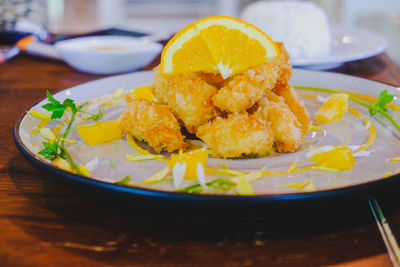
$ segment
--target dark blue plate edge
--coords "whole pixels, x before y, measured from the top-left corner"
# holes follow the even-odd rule
[[[167,199],[191,202],[200,202],[228,204],[241,204],[252,203],[273,204],[305,200],[328,199],[340,197],[355,197],[358,199],[369,199],[382,193],[395,190],[395,187],[400,185],[400,174],[398,174],[371,182],[367,182],[362,184],[349,186],[344,188],[332,189],[306,193],[302,192],[296,193],[277,195],[260,195],[250,196],[203,194],[195,194],[172,192],[128,186],[120,185],[99,181],[80,175],[65,171],[49,164],[41,160],[24,145],[20,137],[19,132],[20,125],[23,119],[26,115],[25,111],[15,122],[13,133],[13,138],[16,145],[26,159],[38,167],[44,170],[66,179],[81,183],[94,188],[104,190],[115,193],[120,193],[126,196],[149,198],[159,200],[163,200]],[[44,100],[40,100],[27,109],[28,110]]]

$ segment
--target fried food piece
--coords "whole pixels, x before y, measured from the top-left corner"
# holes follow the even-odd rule
[[[245,113],[233,113],[228,116],[228,118],[217,117],[213,122],[209,122],[199,127],[197,132],[197,136],[204,141],[206,145],[212,149],[214,157],[230,158],[253,154],[256,155],[263,155],[267,153],[271,150],[273,143],[273,132],[268,123],[265,119]]]
[[[292,75],[292,66],[289,62],[289,56],[285,48],[283,43],[279,42],[276,43],[280,51],[280,55],[272,60],[272,64],[278,67],[278,73],[277,84],[287,84],[290,79]]]
[[[293,112],[291,111],[289,107],[285,102],[284,98],[276,95],[270,91],[259,103],[260,106],[255,115],[265,119],[271,123],[271,127],[274,135],[274,140],[276,148],[279,152],[292,152],[298,149],[303,136],[300,123]]]
[[[159,64],[158,66],[154,68],[154,76],[152,86],[152,92],[158,103],[168,104],[167,103],[167,94],[169,86],[170,81],[173,78],[162,74],[161,71]]]
[[[197,75],[195,76],[199,77],[209,84],[215,86],[215,87],[220,88],[226,85],[231,79],[232,78],[222,79],[224,78],[220,75],[222,74],[207,73],[203,72],[199,72],[195,74]]]
[[[181,120],[186,128],[191,133],[195,133],[198,126],[202,125],[217,116],[217,109],[212,104],[212,98],[217,92],[217,88],[207,83],[199,77],[194,78],[187,74],[181,74],[174,77],[170,82],[167,96],[168,100],[168,105],[177,118]]]
[[[252,107],[255,103],[261,99],[264,94],[272,89],[275,84],[278,77],[278,66],[274,63],[268,62],[250,68],[246,71],[233,77],[231,81],[225,86],[219,90],[217,94],[213,98],[213,104],[223,111],[234,112],[242,112]]]
[[[163,148],[170,152],[181,149],[185,149],[188,145],[184,141],[184,137],[181,133],[179,124],[177,120],[169,109],[168,106],[145,100],[136,100],[128,97],[129,108],[127,110],[120,118],[122,131],[140,140],[144,140],[159,153]]]
[[[310,122],[310,118],[306,108],[303,104],[298,95],[292,86],[287,83],[283,84],[279,84],[274,87],[273,91],[279,96],[283,97],[285,101],[285,103],[289,106],[290,110],[294,113],[301,125],[302,134],[304,137],[307,133],[309,128]]]

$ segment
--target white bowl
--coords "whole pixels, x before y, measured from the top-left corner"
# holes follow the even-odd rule
[[[94,36],[90,37],[83,37],[56,42],[55,46],[57,51],[64,61],[79,71],[95,74],[112,74],[133,71],[141,68],[152,62],[157,55],[161,52],[163,46],[158,43],[152,42],[143,38],[139,38],[120,36]]]

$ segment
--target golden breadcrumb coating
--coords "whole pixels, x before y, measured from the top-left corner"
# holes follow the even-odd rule
[[[213,98],[213,102],[220,110],[230,112],[242,112],[252,107],[257,101],[261,99],[264,94],[272,89],[278,77],[278,67],[274,64],[266,63],[251,67],[243,73],[235,76],[232,79],[228,84],[219,90],[217,94]]]
[[[167,105],[157,103],[144,100],[136,100],[128,97],[127,99],[129,106],[126,112],[120,118],[122,131],[140,140],[144,140],[159,153],[163,148],[170,152],[181,149],[185,149],[188,145],[184,141],[184,137],[181,133],[179,124],[177,120],[169,109]]]
[[[263,155],[267,153],[271,150],[273,143],[273,132],[270,127],[268,122],[262,118],[247,114],[248,113],[233,113],[226,118],[218,117],[213,121],[198,127],[197,136],[204,141],[207,146],[211,148],[214,156],[217,157],[229,158],[238,157],[242,155]]]
[[[271,63],[279,68],[278,73],[277,84],[283,83],[282,84],[288,83],[292,75],[292,66],[289,62],[289,56],[285,48],[283,43],[279,42],[276,43],[280,51],[280,55],[272,60]]]
[[[274,134],[274,140],[276,148],[279,152],[292,152],[298,149],[303,136],[301,129],[301,125],[295,115],[290,109],[283,98],[274,94],[275,93],[269,92],[259,103],[259,108],[255,114],[255,115],[263,118],[270,122]]]
[[[245,70],[244,75],[248,76],[249,80],[249,82],[265,91],[266,92],[270,91],[273,87],[275,83],[277,78],[278,78],[277,73],[279,71],[279,67],[275,64],[273,64],[269,60],[269,62],[251,67],[246,71]]]
[[[167,94],[169,86],[169,83],[172,78],[172,77],[164,75],[161,72],[160,66],[158,64],[158,66],[154,68],[154,76],[152,86],[152,91],[155,98],[157,102],[165,104],[167,104]]]
[[[203,80],[209,84],[214,86],[218,88],[220,88],[226,85],[231,79],[232,78],[222,79],[224,78],[220,75],[222,74],[207,73],[203,72],[200,72],[196,73],[196,76],[201,78]]]
[[[301,125],[302,134],[304,137],[307,133],[309,128],[310,122],[310,118],[306,108],[303,104],[298,95],[294,89],[290,84],[286,83],[284,84],[279,84],[274,87],[273,91],[278,95],[284,98],[285,102],[289,107],[290,109],[296,116]]]
[[[177,118],[183,122],[187,130],[191,133],[195,133],[197,127],[207,122],[217,116],[217,109],[212,104],[212,98],[217,92],[217,88],[207,83],[199,77],[195,78],[187,74],[181,74],[174,77],[169,84],[168,97],[168,105]]]

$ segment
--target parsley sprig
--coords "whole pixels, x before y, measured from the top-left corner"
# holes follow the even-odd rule
[[[69,110],[72,112],[71,117],[70,117],[66,128],[64,132],[59,135],[54,141],[50,142],[44,142],[42,143],[44,147],[41,151],[37,152],[41,155],[46,159],[53,161],[58,158],[66,159],[70,164],[73,169],[79,174],[83,174],[69,152],[65,147],[64,140],[69,132],[70,132],[74,121],[78,113],[78,112],[87,113],[81,109],[88,104],[86,102],[77,106],[74,102],[74,100],[67,98],[62,103],[54,98],[48,90],[46,93],[48,102],[41,107],[51,112],[51,119],[58,119],[62,118],[65,113]],[[92,119],[96,120],[100,119],[103,115],[103,111],[101,111],[97,114],[93,114],[87,119]]]
[[[47,159],[52,160],[52,161],[59,157],[65,159],[65,155],[61,155],[63,154],[59,152],[59,145],[57,141],[52,141],[54,142],[43,142],[44,148],[38,153],[43,156]]]
[[[387,90],[384,90],[380,93],[379,97],[378,102],[374,103],[375,104],[370,103],[369,106],[369,110],[371,115],[374,116],[375,114],[379,112],[379,113],[386,112],[387,110],[387,104],[388,104],[393,100],[394,96],[387,93]]]
[[[45,109],[51,112],[52,112],[51,117],[51,119],[54,119],[61,118],[67,109],[67,108],[71,108],[72,113],[74,114],[78,111],[75,104],[73,100],[68,98],[64,100],[62,104],[51,95],[49,91],[46,92],[48,103],[42,106]]]
[[[378,101],[379,102],[373,103],[375,104],[370,103],[368,107],[369,111],[372,116],[376,115],[378,113],[384,116],[385,117],[400,131],[400,125],[396,122],[392,116],[387,113],[387,104],[388,104],[393,100],[394,96],[387,93],[387,90],[383,90],[380,94]]]

